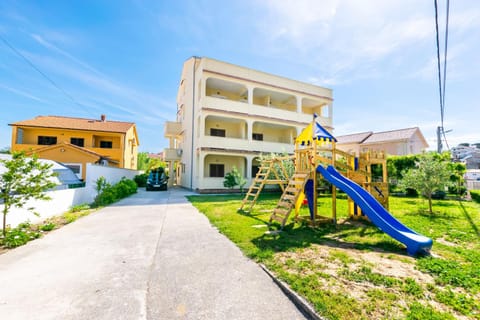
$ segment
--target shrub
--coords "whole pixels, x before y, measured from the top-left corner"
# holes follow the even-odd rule
[[[75,205],[70,208],[69,212],[73,212],[72,213],[81,211],[90,209],[90,205],[86,203],[81,204]]]
[[[101,187],[99,192],[95,198],[93,205],[96,206],[102,206],[110,204],[137,192],[137,184],[132,180],[128,179],[124,177],[118,183],[113,186],[105,182],[102,182]],[[96,185],[100,185],[99,183]]]
[[[8,248],[14,248],[26,244],[28,241],[39,238],[42,235],[38,232],[30,230],[30,224],[27,222],[19,224],[16,228],[11,229],[7,229],[4,237],[0,240],[0,244]]]
[[[53,230],[56,226],[54,223],[50,222],[51,223],[46,223],[40,226],[39,229],[43,231],[49,231]]]
[[[470,190],[470,194],[472,199],[473,200],[478,203],[480,203],[480,190]]]
[[[419,194],[418,194],[417,190],[410,188],[406,188],[405,191],[405,196],[410,197],[418,197]]]
[[[134,178],[134,180],[138,187],[146,187],[146,184],[148,176],[146,173],[142,173],[144,174],[136,175]]]
[[[446,192],[441,190],[436,190],[438,191],[433,192],[431,198],[432,196],[432,199],[442,200],[445,199],[446,196]]]

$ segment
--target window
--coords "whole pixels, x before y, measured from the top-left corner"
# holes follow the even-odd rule
[[[100,148],[107,148],[111,149],[112,147],[112,141],[100,141]]]
[[[71,144],[81,147],[84,147],[84,138],[71,138],[70,141]]]
[[[69,164],[64,164],[65,166],[69,168],[76,174],[80,174],[81,172],[81,165]]]
[[[259,141],[263,141],[263,134],[259,133],[252,133],[252,139],[255,140]]]
[[[221,129],[211,128],[210,130],[210,134],[211,136],[224,137],[226,136],[226,132],[225,129]]]
[[[260,166],[256,165],[252,165],[252,178],[255,178],[257,173],[258,173]]]
[[[51,136],[38,136],[38,145],[53,145],[57,143],[57,137]]]
[[[210,164],[210,177],[224,177],[224,164]]]

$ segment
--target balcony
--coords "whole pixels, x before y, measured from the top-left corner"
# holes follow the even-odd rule
[[[247,115],[267,118],[272,119],[283,120],[287,119],[293,121],[303,123],[310,123],[312,120],[312,115],[310,114],[299,113],[278,108],[274,106],[270,106],[268,107],[260,105],[252,104],[231,100],[218,98],[210,96],[204,96],[201,105],[205,108],[213,109],[224,112],[234,112],[243,113]],[[331,127],[331,118],[320,116],[316,120],[323,126]]]
[[[229,138],[210,136],[203,136],[199,141],[199,147],[210,147],[214,146],[216,148],[230,150],[237,150],[257,152],[268,153],[294,153],[294,145],[289,143],[272,142],[264,141],[256,141],[254,140],[250,141],[246,139]]]
[[[183,150],[181,149],[165,148],[163,152],[163,161],[178,161],[182,158],[181,157]]]
[[[164,126],[164,137],[168,138],[169,137],[175,137],[180,136],[182,132],[182,128],[181,123],[177,122],[167,121]]]

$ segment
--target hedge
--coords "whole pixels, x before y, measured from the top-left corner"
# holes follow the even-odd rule
[[[472,199],[473,200],[478,203],[480,203],[480,190],[470,190],[470,194]]]

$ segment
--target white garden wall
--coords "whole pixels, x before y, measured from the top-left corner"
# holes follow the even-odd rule
[[[82,188],[58,190],[47,192],[48,196],[53,199],[48,201],[33,200],[29,201],[23,208],[34,207],[36,212],[41,216],[37,216],[25,209],[12,208],[7,215],[7,224],[14,228],[20,223],[28,220],[32,223],[38,223],[50,217],[60,215],[69,210],[72,206],[84,203],[91,203],[95,196],[95,191],[91,188],[84,187]],[[3,213],[3,203],[0,207]]]
[[[38,223],[50,217],[61,215],[69,210],[73,206],[81,204],[93,202],[96,195],[95,183],[99,177],[103,176],[109,183],[114,184],[121,180],[122,176],[132,180],[136,174],[142,173],[140,171],[87,164],[86,181],[86,186],[82,188],[55,190],[46,193],[53,199],[48,201],[33,200],[28,202],[24,207],[34,207],[39,216],[37,216],[25,209],[12,208],[7,215],[7,224],[14,228],[20,223],[28,220],[32,223]],[[3,204],[0,204],[0,209],[3,213]],[[2,227],[0,222],[0,229]]]
[[[125,169],[121,168],[110,167],[92,164],[87,164],[86,171],[86,185],[95,188],[95,184],[98,178],[103,176],[109,184],[114,184],[120,181],[123,176],[129,179],[133,179],[137,175],[142,172],[138,170]]]

